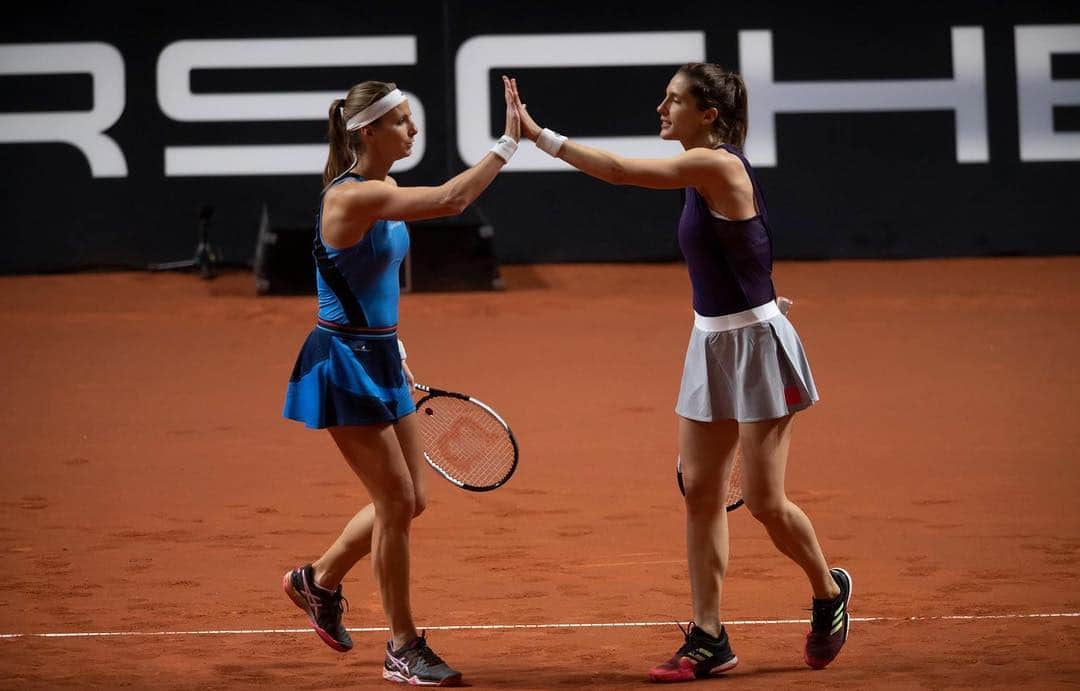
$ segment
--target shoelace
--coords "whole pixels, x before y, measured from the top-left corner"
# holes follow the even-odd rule
[[[343,614],[347,612],[349,608],[349,604],[347,599],[342,595],[337,596],[338,604],[338,609],[341,614]]]
[[[696,644],[691,643],[691,633],[696,624],[691,620],[684,629],[681,623],[676,622],[676,624],[684,636],[685,642],[679,649],[676,654],[677,657],[682,657],[692,650],[697,647]]]
[[[811,613],[811,630],[818,633],[828,633],[831,629],[837,606],[836,600],[830,600],[822,601],[814,600],[810,609]]]
[[[349,608],[348,601],[340,591],[336,591],[328,596],[320,596],[319,599],[328,602],[327,611],[336,613],[339,617],[348,611]]]
[[[429,666],[433,667],[445,663],[427,644],[426,637],[426,629],[421,633],[418,646],[414,649],[418,657]]]

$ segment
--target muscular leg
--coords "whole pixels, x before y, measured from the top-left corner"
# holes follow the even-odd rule
[[[390,425],[330,428],[331,434],[351,467],[360,478],[372,499],[372,534],[367,538],[364,509],[346,526],[346,534],[353,526],[356,532],[338,539],[360,546],[366,538],[372,547],[374,572],[396,649],[417,636],[411,613],[409,594],[409,530],[416,508],[413,480]],[[341,569],[332,565],[325,569],[329,572]],[[355,555],[359,549],[353,549],[348,555]]]
[[[740,443],[743,454],[742,481],[746,505],[755,518],[763,524],[776,547],[803,569],[810,581],[815,598],[833,598],[840,590],[831,576],[811,522],[802,510],[788,499],[785,492],[785,477],[792,424],[792,415],[780,419],[749,423],[740,423]]]
[[[728,558],[728,536],[727,515],[721,490],[725,481],[730,476],[740,429],[735,421],[698,422],[679,417],[679,445],[686,496],[687,550],[695,626],[716,637],[720,631],[720,602]]]
[[[412,414],[398,420],[394,427],[394,431],[409,471],[412,482],[414,497],[414,518],[419,516],[426,508],[427,500],[427,464],[422,455],[422,442],[420,437],[417,414]]]
[[[316,583],[323,588],[333,591],[356,563],[370,552],[375,521],[375,504],[365,506],[352,518],[332,545],[313,565]],[[422,513],[426,505],[426,479],[415,415],[410,415],[398,421],[394,429],[407,464],[414,489],[414,519]]]
[[[375,504],[368,504],[351,519],[340,535],[321,557],[312,564],[314,571],[316,584],[328,590],[334,590],[353,566],[371,551],[372,538],[375,516]]]

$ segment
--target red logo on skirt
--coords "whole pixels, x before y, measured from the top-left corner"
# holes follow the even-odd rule
[[[798,386],[785,386],[784,392],[786,404],[790,405],[799,404],[802,400],[802,393]]]

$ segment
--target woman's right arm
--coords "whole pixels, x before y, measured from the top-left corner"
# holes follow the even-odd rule
[[[600,149],[563,139],[557,153],[549,152],[586,174],[615,185],[630,185],[654,189],[674,189],[692,186],[702,186],[714,181],[719,176],[723,177],[741,170],[741,163],[733,157],[728,160],[703,149],[692,149],[671,157],[660,159],[629,158]],[[520,98],[515,78],[511,82],[511,96],[521,119],[523,136],[536,142],[541,135],[542,129],[531,116]]]
[[[460,214],[488,187],[506,162],[493,152],[489,152],[478,163],[438,186],[420,187],[401,187],[382,181],[371,181],[342,189],[338,200],[343,214],[352,219],[390,219],[412,221]],[[509,80],[504,76],[504,95],[507,105],[505,134],[516,142],[520,137],[520,123],[511,93]]]
[[[468,205],[475,201],[494,179],[505,163],[501,158],[490,152],[477,164],[438,186],[399,187],[387,182],[375,180],[341,189],[338,200],[343,213],[350,217],[361,216],[372,219],[390,219],[412,221],[461,214]]]

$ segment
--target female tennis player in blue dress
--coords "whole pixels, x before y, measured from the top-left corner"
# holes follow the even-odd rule
[[[842,568],[829,569],[809,519],[785,494],[784,482],[793,414],[815,403],[818,395],[796,330],[777,307],[772,278],[772,238],[764,199],[749,162],[740,151],[747,131],[747,93],[741,77],[712,64],[695,63],[681,67],[670,81],[658,108],[661,138],[681,142],[684,152],[668,159],[631,159],[586,146],[537,125],[520,100],[515,79],[511,83],[525,136],[535,141],[539,148],[590,175],[610,183],[658,189],[685,188],[686,200],[678,226],[678,239],[690,272],[695,316],[676,411],[679,417],[679,446],[685,486],[688,554],[694,621],[685,633],[685,643],[670,660],[651,669],[650,678],[657,682],[682,681],[723,673],[738,664],[720,618],[720,598],[728,557],[728,531],[722,488],[729,477],[738,445],[743,451],[742,483],[747,507],[766,529],[777,549],[804,569],[813,590],[812,624],[805,643],[805,660],[813,668],[823,668],[837,655],[847,636],[851,578]]]
[[[300,352],[288,386],[283,414],[312,428],[328,429],[345,459],[364,484],[372,500],[350,520],[339,537],[319,559],[284,574],[283,587],[295,604],[307,613],[317,634],[333,649],[345,653],[353,644],[341,620],[344,609],[341,581],[354,564],[369,552],[391,633],[384,659],[383,678],[418,685],[457,685],[462,677],[435,654],[414,626],[409,599],[409,532],[411,521],[423,511],[426,500],[424,463],[411,394],[412,376],[404,362],[404,349],[397,337],[399,266],[410,244],[405,221],[459,214],[483,192],[516,150],[520,125],[508,82],[504,79],[507,109],[505,134],[481,161],[441,185],[432,187],[399,187],[388,174],[393,162],[409,155],[417,132],[408,101],[392,83],[368,81],[352,87],[345,98],[333,101],[329,113],[329,152],[314,245],[319,308],[317,322]]]

